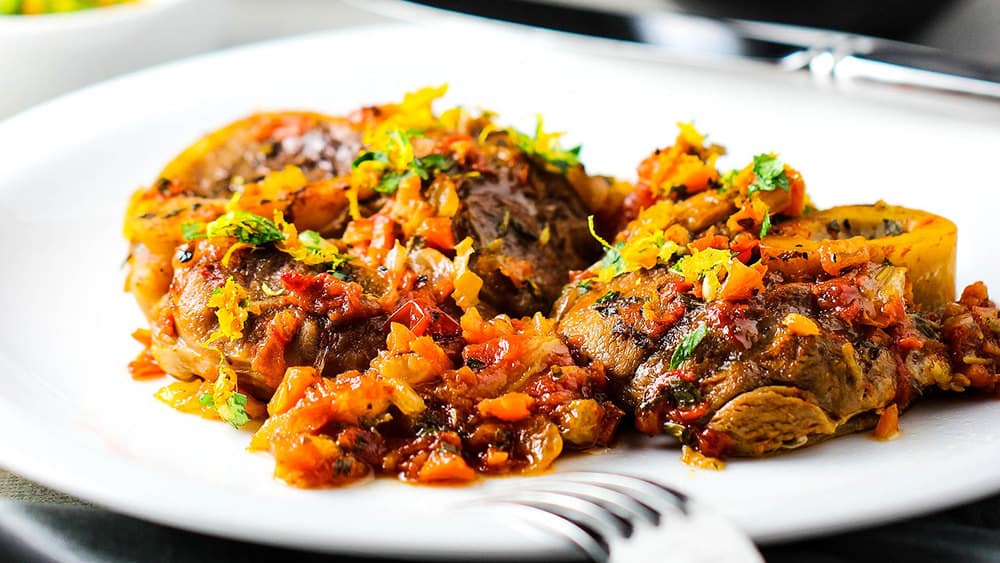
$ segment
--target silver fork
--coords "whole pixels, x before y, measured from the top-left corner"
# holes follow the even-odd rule
[[[517,481],[516,486],[503,487],[483,500],[520,509],[521,516],[571,541],[592,561],[606,563],[657,561],[687,562],[763,562],[762,558],[748,537],[727,521],[693,502],[684,494],[660,483],[637,476],[605,472],[580,471],[554,474]]]

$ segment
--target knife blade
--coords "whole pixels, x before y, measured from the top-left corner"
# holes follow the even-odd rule
[[[935,48],[868,36],[782,24],[732,19],[718,19],[658,10],[633,12],[524,0],[469,1],[465,0],[405,0],[407,4],[580,36],[593,37],[648,46],[668,54],[692,60],[750,60],[772,64],[784,70],[809,72],[818,82],[845,87],[874,84],[974,96],[1000,101],[1000,68],[959,58]]]

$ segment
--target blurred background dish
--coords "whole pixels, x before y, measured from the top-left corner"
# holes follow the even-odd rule
[[[135,2],[139,0],[0,0],[0,14],[7,15],[37,15],[69,12],[106,7]]]
[[[0,83],[4,92],[0,99],[0,117],[11,114],[47,98],[121,73],[212,49],[221,46],[228,0],[140,0],[135,2],[78,11],[37,15],[0,15]]]
[[[400,13],[373,12],[373,3],[362,0],[139,0],[130,4],[75,12],[34,16],[0,16],[0,119],[54,96],[127,71],[210,50],[291,35],[399,20]],[[935,47],[968,59],[1000,66],[1000,10],[996,10],[996,0],[954,0],[905,2],[901,0],[849,0],[819,3],[804,9],[792,0],[742,2],[731,0],[551,0],[555,3],[620,11],[659,10],[706,16],[784,22],[859,33],[865,33]],[[30,0],[47,4],[110,1],[106,0]],[[6,5],[23,4],[28,0],[0,0],[0,15]],[[429,16],[415,15],[412,10],[402,17],[408,21]],[[488,0],[491,5],[504,6],[508,0]]]

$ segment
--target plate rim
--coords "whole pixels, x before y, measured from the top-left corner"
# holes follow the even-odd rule
[[[395,545],[382,538],[372,539],[360,549],[348,545],[304,544],[294,538],[275,538],[265,535],[251,536],[249,532],[234,532],[223,527],[208,529],[185,525],[184,515],[170,510],[157,511],[155,506],[130,504],[134,499],[80,483],[75,483],[58,469],[45,467],[44,456],[32,455],[30,445],[18,440],[19,448],[6,448],[8,453],[0,453],[0,464],[25,477],[126,514],[170,526],[174,526],[236,539],[256,541],[291,547],[301,547],[339,553],[371,553],[372,546],[382,553],[413,556],[415,548],[410,544],[396,546],[399,551],[392,551]],[[258,50],[292,46],[313,41],[346,41],[376,32],[393,33],[403,30],[412,34],[417,26],[410,24],[377,24],[344,30],[328,31],[288,38],[283,38],[196,56],[152,67],[111,79],[56,98],[0,121],[0,146],[36,121],[47,120],[49,114],[66,113],[68,109],[86,107],[87,100],[130,84],[139,84],[162,73],[173,72],[192,66],[217,64],[230,57],[248,57]],[[839,523],[818,523],[788,532],[754,533],[755,540],[765,544],[852,529],[922,514],[995,493],[1000,487],[996,480],[980,476],[952,486],[949,501],[933,500],[925,496],[911,499],[905,514],[899,515],[899,504],[869,512],[866,516],[845,518]],[[10,416],[16,409],[0,410],[0,421],[12,428],[17,428],[17,421]],[[1000,453],[982,458],[1000,463]],[[440,556],[439,550],[432,549],[420,553]],[[6,399],[0,396],[0,403],[6,403]],[[518,554],[504,551],[507,556]],[[560,544],[552,544],[558,550]]]

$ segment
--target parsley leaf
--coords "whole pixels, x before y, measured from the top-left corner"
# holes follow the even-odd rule
[[[673,403],[682,408],[689,408],[698,404],[701,399],[701,395],[697,385],[692,382],[685,381],[679,378],[670,378],[668,381],[668,386],[667,390],[672,399]]]
[[[739,169],[733,169],[721,175],[720,180],[719,193],[726,193],[732,188],[737,176],[739,173]]]
[[[753,161],[753,169],[756,179],[748,188],[747,194],[748,196],[759,191],[772,191],[779,189],[786,191],[790,191],[789,181],[784,169],[784,164],[775,156],[768,154],[755,155]]]
[[[219,217],[205,226],[205,234],[199,236],[216,237],[228,237],[235,238],[240,242],[256,246],[282,240],[284,236],[281,230],[270,220],[255,214],[243,211],[231,211]],[[195,234],[194,228],[188,226],[187,231]],[[181,226],[183,232],[186,226]]]
[[[607,318],[617,313],[618,308],[617,304],[622,294],[618,291],[609,291],[595,300],[591,308],[599,313],[603,317]]]
[[[761,226],[759,234],[759,238],[763,238],[767,236],[771,230],[772,226],[770,211],[768,210],[764,215]]]
[[[621,251],[625,246],[623,242],[619,242],[613,247],[609,247],[606,253],[600,263],[600,270],[608,269],[611,273],[611,279],[625,272],[625,266],[623,257]]]
[[[591,236],[601,244],[607,250],[599,265],[599,270],[606,270],[611,273],[609,279],[617,276],[625,271],[625,267],[623,257],[621,251],[625,246],[624,242],[620,242],[612,246],[609,242],[600,236],[596,231],[594,221],[594,215],[588,216],[588,226]]]
[[[410,172],[403,173],[390,171],[383,174],[378,185],[374,187],[374,191],[385,194],[393,194],[398,190],[400,182],[404,177],[408,176]]]
[[[428,171],[435,169],[444,171],[450,169],[455,163],[453,159],[447,155],[435,154],[430,154],[424,157],[416,159],[416,162],[419,168]]]
[[[569,149],[562,149],[559,142],[560,133],[553,133],[544,131],[542,118],[539,114],[536,118],[536,124],[534,135],[530,136],[513,128],[507,130],[517,146],[527,155],[539,159],[564,173],[570,168],[579,164],[579,154],[583,145],[578,145]]]
[[[619,298],[621,294],[619,291],[609,291],[597,298],[594,302],[594,306],[601,306],[609,304]]]
[[[708,327],[703,321],[697,327],[682,338],[678,346],[674,351],[671,357],[669,367],[671,369],[676,369],[693,354],[694,350],[705,337],[708,333]]]
[[[237,392],[232,393],[227,399],[225,404],[227,408],[221,413],[216,407],[213,394],[206,392],[199,397],[199,403],[204,406],[209,407],[217,411],[222,418],[231,423],[234,427],[238,428],[249,422],[249,417],[245,409],[247,402],[247,398],[244,394]]]
[[[383,152],[364,151],[352,161],[352,169],[357,168],[361,163],[369,161],[388,162],[387,156]]]
[[[205,238],[206,236],[203,229],[204,225],[200,223],[192,222],[181,224],[181,231],[182,237],[185,241],[189,241],[200,238]]]
[[[236,392],[228,397],[226,404],[230,411],[231,417],[228,421],[236,428],[241,427],[249,421],[249,417],[246,412],[245,408],[247,404],[247,396],[241,393]]]
[[[379,174],[379,181],[373,190],[385,194],[393,194],[398,190],[400,182],[411,175],[415,175],[427,181],[434,170],[448,170],[454,166],[454,162],[448,155],[432,154],[419,158],[414,157],[410,136],[423,134],[418,130],[401,131],[397,129],[387,132],[381,144],[385,149],[380,151],[363,151],[352,161],[352,169],[356,169],[366,162],[373,162]]]

